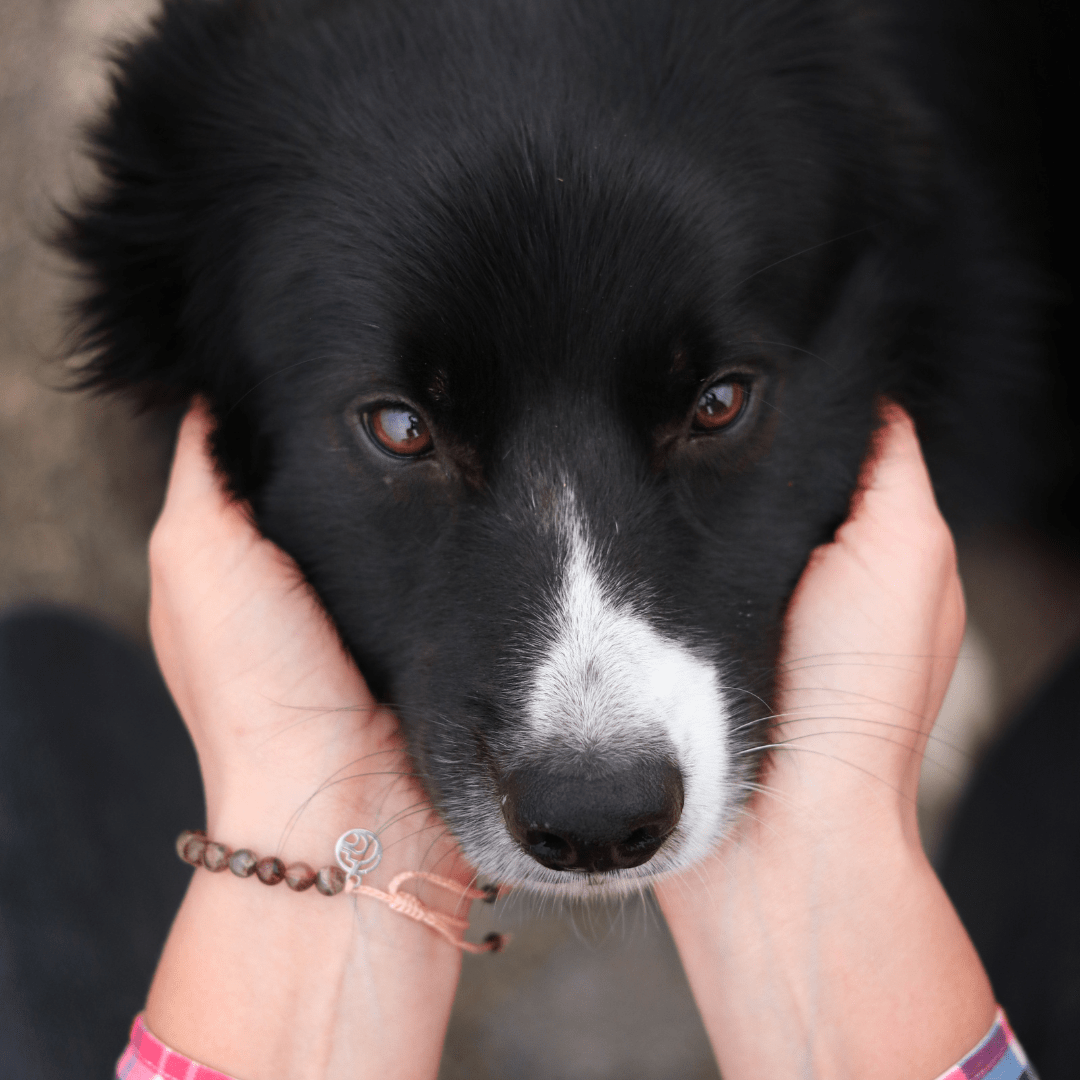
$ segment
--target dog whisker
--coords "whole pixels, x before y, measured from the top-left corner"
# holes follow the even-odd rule
[[[831,754],[808,747],[792,745],[792,740],[754,748],[754,751],[763,752],[769,750],[787,751],[801,753],[812,754],[830,759],[853,769],[884,785],[909,802],[914,802],[913,798],[868,769],[834,754]]]
[[[331,359],[329,355],[307,358],[293,362],[269,374],[251,386],[238,397],[224,415],[223,419],[227,420],[239,405],[257,389],[274,379],[296,368],[309,364]]]
[[[381,776],[394,777],[394,783],[403,778],[416,779],[411,774],[390,770],[380,770],[351,774],[338,778],[339,768],[295,809],[287,820],[278,842],[278,851],[283,848],[306,810],[318,796],[339,785],[358,780],[368,780],[373,777]],[[357,762],[352,762],[342,767],[347,769]]]
[[[256,749],[260,749],[280,737],[314,720],[335,718],[342,713],[352,713],[373,712],[375,708],[364,705],[329,707],[286,705],[282,702],[270,702],[281,709],[298,710],[308,714],[301,717],[293,723],[277,729],[258,745]],[[376,753],[388,753],[395,752],[393,748],[388,748]]]
[[[878,665],[868,662],[872,657],[890,660],[938,660],[957,663],[970,658],[958,653],[904,653],[861,651],[826,653],[792,658],[777,665],[777,671],[808,670],[830,666],[881,666],[884,670],[889,668],[885,665]],[[908,670],[902,667],[895,670]],[[807,662],[815,661],[814,665]]]
[[[868,225],[833,237],[820,243],[808,246],[796,252],[774,261],[745,277],[727,291],[721,295],[720,299],[724,299],[740,289],[750,281],[776,267],[832,244],[845,240],[870,230],[873,227]]]
[[[949,750],[960,756],[973,760],[972,755],[964,748],[951,742],[947,739],[935,734],[933,730],[927,732],[917,725],[905,725],[877,719],[873,719],[860,716],[855,716],[848,718],[859,723],[890,728],[895,730],[917,734],[925,738],[928,744]],[[765,725],[764,730],[771,730],[805,722],[816,717],[799,716],[793,719],[783,720]],[[775,714],[779,717],[790,714]],[[833,708],[837,705],[843,703],[834,703]]]
[[[377,836],[384,833],[402,821],[420,814],[430,814],[436,821],[438,820],[430,803],[426,800],[421,800],[397,812],[386,821],[381,823],[376,831]]]

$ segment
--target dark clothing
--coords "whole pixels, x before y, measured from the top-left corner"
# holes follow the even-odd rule
[[[1021,713],[980,765],[954,819],[938,871],[986,967],[998,999],[1032,1062],[1045,1080],[1064,1080],[1078,1076],[1077,1048],[1080,1037],[1080,654],[1076,654]]]
[[[195,752],[151,656],[102,624],[82,615],[50,608],[16,610],[0,620],[0,1076],[14,1080],[89,1080],[110,1075],[135,1014],[140,1010],[163,943],[191,874],[174,852],[174,839],[182,828],[199,827],[205,814]]]

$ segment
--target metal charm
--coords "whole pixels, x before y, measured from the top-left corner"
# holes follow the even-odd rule
[[[377,868],[382,856],[381,844],[375,834],[367,830],[356,828],[346,832],[336,841],[335,854],[338,863],[345,872],[347,877],[353,879],[355,884],[359,884],[361,876]]]

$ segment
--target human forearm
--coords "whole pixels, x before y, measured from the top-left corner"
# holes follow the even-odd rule
[[[348,1077],[419,1078],[435,1076],[460,966],[460,952],[427,927],[407,919],[370,897],[323,896],[314,888],[295,894],[283,883],[269,888],[256,879],[197,869],[171,933],[149,995],[145,1022],[155,1036],[193,1059],[247,1080]],[[279,754],[280,735],[274,734],[262,745],[255,739],[248,759],[223,770],[206,770],[207,834],[233,850],[243,848],[316,868],[334,863],[334,843],[339,835],[357,826],[378,830],[384,856],[365,882],[384,889],[396,872],[427,868],[465,884],[473,876],[428,806],[416,803],[408,769],[386,710],[339,708],[317,719],[327,754]],[[420,885],[418,890],[435,910],[465,915],[461,900]]]
[[[964,625],[964,608],[951,537],[937,510],[911,422],[894,407],[886,407],[883,428],[851,515],[832,542],[815,551],[790,603],[779,673],[776,714],[763,725],[763,737],[745,753],[768,753],[752,802],[721,849],[706,865],[658,890],[726,1080],[793,1080],[797,1077],[931,1080],[976,1046],[995,1017],[992,991],[977,956],[920,847],[915,809],[920,760],[952,672]]]
[[[151,988],[146,1011],[147,1025],[160,1039],[198,1061],[247,1080],[349,1077],[416,1078],[435,1076],[459,970],[461,954],[426,928],[366,899],[291,892],[283,886],[270,889],[255,881],[197,871],[178,915]]]
[[[159,663],[198,751],[207,799],[207,830],[214,841],[318,868],[334,862],[334,842],[345,831],[358,827],[378,832],[384,859],[363,882],[384,890],[397,872],[427,870],[463,883],[473,877],[415,779],[391,713],[377,705],[295,565],[254,530],[246,511],[221,490],[206,451],[209,418],[196,406],[182,425],[169,493],[151,543],[151,631]],[[151,1033],[192,1059],[248,1080],[434,1077],[461,959],[458,950],[428,927],[409,920],[371,897],[325,896],[201,869],[196,872],[167,943],[147,1001],[146,1022]],[[425,894],[421,898],[441,911],[465,914],[453,896]]]
[[[660,887],[660,898],[726,1080],[786,1080],[794,1077],[929,1080],[954,1064],[986,1034],[994,1015],[994,997],[978,957],[924,855],[895,832],[889,838],[876,833],[870,848],[861,848],[858,836],[817,836],[792,819],[784,844],[764,845],[751,854],[737,846],[707,864],[693,883],[671,882]],[[859,849],[872,851],[872,858],[858,857]],[[794,834],[802,844],[785,842]]]

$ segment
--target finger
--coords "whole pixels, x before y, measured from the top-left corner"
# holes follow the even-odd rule
[[[853,500],[850,524],[869,517],[877,521],[889,520],[899,513],[905,516],[914,514],[921,523],[936,523],[942,521],[913,421],[907,412],[894,402],[888,401],[881,406],[880,415],[883,423],[875,434],[863,468],[857,495]]]
[[[208,408],[201,399],[196,399],[181,422],[166,498],[165,512],[180,511],[194,503],[210,501],[222,508],[228,501],[214,468],[209,443],[214,427]]]
[[[882,409],[882,424],[863,470],[863,486],[853,501],[852,511],[831,542],[816,549],[795,591],[788,615],[788,644],[798,655],[816,653],[827,640],[835,652],[865,648],[860,642],[877,641],[871,652],[928,652],[906,639],[922,635],[935,644],[930,652],[952,653],[963,625],[963,598],[957,574],[954,542],[935,502],[932,486],[911,419],[901,407],[890,404]]]
[[[246,507],[229,493],[214,463],[210,447],[210,440],[214,430],[214,421],[204,401],[196,398],[181,423],[163,509],[151,538],[151,553],[174,542],[181,545],[198,542],[199,546],[228,538],[253,540],[257,538],[257,532],[250,520]]]

